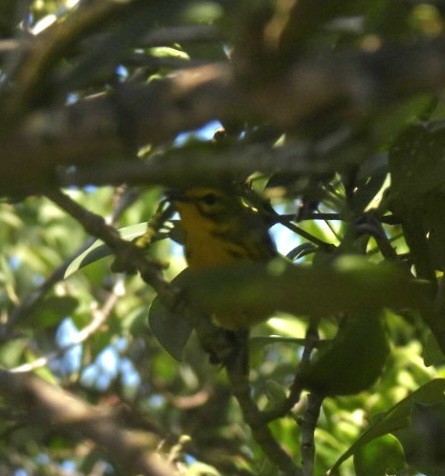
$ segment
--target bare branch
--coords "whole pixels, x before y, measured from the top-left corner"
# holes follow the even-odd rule
[[[101,25],[111,18],[126,11],[134,5],[141,3],[141,0],[129,0],[123,1],[108,0],[100,2],[94,2],[86,8],[75,9],[63,22],[57,22],[28,44],[29,48],[20,67],[17,68],[14,80],[14,94],[9,97],[2,112],[6,117],[15,118],[25,111],[41,89],[56,60],[82,35]]]
[[[315,451],[314,435],[322,404],[324,397],[313,392],[308,395],[307,405],[304,417],[301,423],[302,430],[301,435],[301,445],[304,476],[312,476],[314,467]]]
[[[116,158],[129,155],[135,146],[171,140],[177,132],[197,128],[212,119],[229,120],[247,119],[254,116],[262,117],[282,128],[294,128],[307,118],[334,106],[347,108],[349,118],[359,118],[368,112],[423,91],[433,91],[445,84],[444,37],[436,40],[409,47],[400,45],[386,46],[374,53],[340,51],[299,59],[282,75],[266,83],[257,84],[254,88],[235,77],[230,65],[214,64],[185,70],[163,80],[155,81],[147,85],[124,85],[109,96],[99,95],[70,106],[43,110],[28,117],[21,127],[11,133],[0,145],[0,156],[9,158],[0,162],[0,186],[7,191],[13,189],[30,193],[40,186],[53,182],[52,171],[56,165],[96,164],[98,157]],[[24,177],[21,171],[33,169],[33,175]]]
[[[201,43],[221,41],[223,38],[221,33],[215,25],[198,24],[200,25],[188,25],[168,27],[152,31],[148,33],[140,39],[136,46],[146,48],[151,47],[162,46],[175,43],[187,44],[194,43]],[[30,39],[8,39],[0,40],[0,55],[11,52],[21,47],[25,49],[29,47]],[[103,35],[99,34],[92,37],[92,42]],[[85,45],[90,46],[91,41],[85,41]],[[83,45],[83,40],[80,45]]]

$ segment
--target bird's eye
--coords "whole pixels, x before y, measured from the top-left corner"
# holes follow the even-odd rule
[[[204,195],[203,195],[201,199],[206,205],[215,205],[220,199],[220,197],[213,193],[208,193]]]

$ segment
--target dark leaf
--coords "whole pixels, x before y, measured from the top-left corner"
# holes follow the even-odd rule
[[[157,295],[150,306],[148,317],[150,328],[163,347],[177,360],[182,360],[182,353],[193,329],[189,323],[176,315],[174,311],[166,307],[161,301]],[[188,280],[188,269],[184,269],[172,282],[173,285],[183,288]]]

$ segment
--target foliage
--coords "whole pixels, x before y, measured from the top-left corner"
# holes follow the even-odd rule
[[[444,11],[438,2],[360,2],[274,1],[55,1],[0,1],[0,287],[0,474],[28,475],[84,474],[209,475],[339,475],[443,475],[444,393],[445,332],[443,284],[445,231],[442,214],[445,194],[443,73]],[[189,275],[183,256],[181,226],[163,194],[168,188],[229,178],[236,178],[246,201],[264,218],[283,258],[267,263]],[[272,318],[250,330],[248,381],[242,363],[246,346],[241,337],[214,326],[208,314],[235,308],[268,314]]]

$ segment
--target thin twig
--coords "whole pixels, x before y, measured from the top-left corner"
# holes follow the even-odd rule
[[[223,37],[221,30],[214,25],[189,25],[170,27],[150,32],[146,36],[142,38],[141,46],[148,47],[161,46],[174,43],[198,43],[222,41]]]
[[[243,413],[244,420],[251,429],[254,438],[271,461],[275,463],[278,468],[288,476],[302,476],[301,469],[297,467],[289,456],[278,443],[263,418],[260,411],[251,396],[250,387],[248,379],[248,356],[247,337],[240,340],[230,356],[224,362],[227,373],[232,386],[233,393],[239,404]]]
[[[390,239],[386,235],[385,231],[379,219],[371,214],[367,214],[362,217],[362,223],[356,224],[358,233],[364,233],[368,234],[374,238],[380,251],[385,259],[392,261],[398,261],[399,258],[394,248],[392,247]]]
[[[301,449],[302,453],[303,475],[306,476],[313,476],[315,453],[314,435],[322,404],[324,397],[312,391],[308,396],[307,405],[303,420],[301,422],[301,426],[302,430],[301,435]]]
[[[281,418],[288,414],[292,409],[300,400],[301,394],[303,390],[300,379],[301,371],[309,365],[311,356],[313,351],[317,346],[319,342],[318,327],[318,320],[314,318],[310,320],[310,321],[306,331],[305,340],[306,341],[303,352],[302,357],[293,381],[290,387],[289,394],[285,400],[274,408],[261,413],[260,420],[265,423],[268,423],[276,419]]]
[[[94,238],[89,238],[70,256],[47,277],[42,283],[23,298],[18,306],[13,309],[6,320],[6,325],[0,327],[0,341],[10,338],[11,331],[15,325],[31,313],[55,284],[63,279],[67,268],[71,262],[81,254],[93,244],[95,240]],[[116,222],[125,210],[136,200],[139,195],[138,189],[117,189],[117,202],[114,207],[114,211],[104,220],[110,225]]]
[[[323,249],[331,252],[334,247],[333,245],[322,240],[318,238],[291,222],[286,219],[283,219],[279,214],[275,213],[274,218],[275,222],[281,224],[287,228]]]
[[[315,457],[315,448],[314,435],[319,415],[321,404],[323,400],[322,396],[312,392],[308,397],[306,409],[303,420],[299,422],[302,430],[301,435],[301,451],[303,471],[304,476],[313,476],[313,469]],[[291,394],[297,392],[301,395],[301,385],[298,381],[302,370],[309,365],[313,350],[319,340],[318,325],[318,320],[312,318],[306,332],[306,343],[299,368],[294,380]]]
[[[37,369],[45,366],[51,361],[58,358],[68,351],[71,348],[84,342],[88,339],[106,322],[120,295],[119,288],[121,287],[121,283],[119,280],[115,285],[112,292],[108,297],[102,307],[93,311],[91,322],[78,332],[76,336],[72,338],[71,342],[55,351],[47,354],[33,361],[11,369],[9,370],[14,373],[20,373],[31,372]]]
[[[106,223],[102,217],[87,210],[61,191],[49,191],[46,196],[78,221],[88,233],[100,239],[107,245],[133,269],[139,270],[142,278],[153,287],[164,300],[173,306],[176,302],[176,295],[170,285],[163,277],[161,273],[161,269],[166,266],[158,261],[148,259],[143,250],[134,245],[134,243],[122,239],[116,229]]]
[[[301,222],[304,221],[321,220],[326,221],[324,220],[334,221],[339,220],[343,220],[340,214],[336,213],[327,213],[315,212],[309,213],[311,212],[305,212],[303,216],[299,221]],[[283,214],[280,216],[287,220],[291,221],[295,221],[296,214]]]
[[[222,32],[214,25],[206,25],[193,25],[175,26],[156,30],[149,33],[136,42],[136,46],[146,48],[159,46],[163,46],[176,43],[184,44],[189,43],[204,43],[222,41],[223,37]],[[19,48],[29,48],[32,39],[25,39],[5,39],[0,41],[0,55],[10,52]],[[90,48],[94,42],[104,37],[104,34],[97,34],[91,40],[81,41],[81,45]]]

